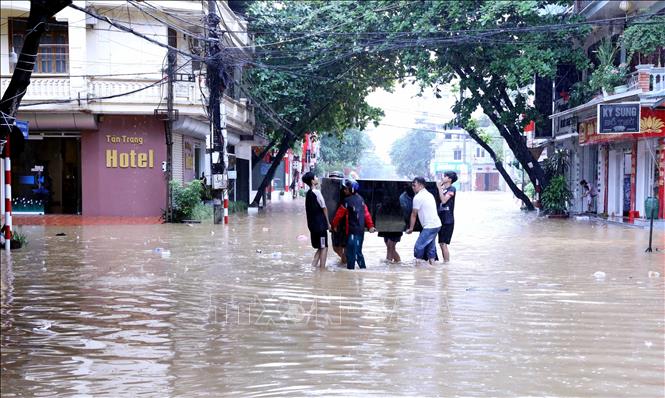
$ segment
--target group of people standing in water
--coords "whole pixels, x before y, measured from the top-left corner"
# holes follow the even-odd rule
[[[333,218],[329,220],[325,200],[321,192],[319,179],[310,171],[302,176],[302,182],[309,187],[305,199],[307,223],[310,232],[312,248],[316,249],[312,264],[325,269],[329,244],[328,231],[332,232],[332,247],[349,269],[354,269],[357,262],[359,268],[364,269],[366,265],[362,250],[365,228],[371,233],[376,231],[371,215],[363,199],[358,192],[359,188],[358,182],[350,179],[344,180],[341,188],[342,198]],[[444,262],[448,262],[450,258],[449,248],[454,228],[454,213],[456,189],[452,184],[457,180],[457,173],[448,170],[436,184],[438,199],[426,189],[426,180],[422,177],[416,177],[411,182],[414,195],[405,233],[412,234],[419,220],[422,229],[414,247],[414,255],[417,264],[422,261],[432,264],[438,260],[436,245],[437,240],[440,246]],[[379,232],[379,236],[383,238],[387,251],[386,260],[393,262],[400,262],[401,258],[396,249],[397,244],[401,239],[403,232]]]

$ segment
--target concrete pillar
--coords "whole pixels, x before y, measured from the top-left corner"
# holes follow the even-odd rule
[[[653,64],[643,64],[635,66],[638,73],[638,87],[644,92],[650,91],[650,72],[653,67]]]
[[[68,56],[70,81],[70,90],[69,94],[70,98],[80,98],[84,101],[87,97],[87,78],[83,76],[89,72],[87,61],[87,39],[86,16],[83,12],[67,7],[56,15],[56,20],[68,23],[68,49],[69,53]],[[85,1],[74,1],[74,4],[80,7],[86,7]]]

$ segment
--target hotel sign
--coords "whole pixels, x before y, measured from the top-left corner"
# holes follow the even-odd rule
[[[133,149],[128,151],[120,151],[116,149],[106,149],[105,153],[106,167],[111,168],[154,168],[154,150],[150,149],[146,151],[137,151]],[[106,135],[106,142],[112,144],[132,144],[140,146],[143,145],[143,137],[120,135]]]
[[[633,103],[598,104],[597,113],[597,132],[600,134],[636,133],[640,132],[640,115],[641,110],[638,101]]]

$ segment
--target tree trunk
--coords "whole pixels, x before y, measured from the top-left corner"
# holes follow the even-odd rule
[[[252,151],[253,159],[254,160],[258,160],[263,159],[268,152],[272,149],[277,142],[277,139],[273,139],[265,148],[259,155],[255,155]]]
[[[290,147],[294,141],[289,135],[285,135],[281,140],[278,153],[272,163],[268,171],[264,177],[259,187],[256,195],[252,202],[251,201],[250,207],[258,207],[260,200],[264,193],[268,185],[272,180],[274,176],[276,170],[283,158],[285,154]]]
[[[0,103],[0,111],[3,117],[0,126],[0,140],[5,140],[8,135],[12,134],[12,149],[15,154],[17,149],[23,146],[23,135],[11,126],[18,111],[21,101],[27,90],[37,57],[41,36],[45,29],[47,21],[73,1],[69,0],[31,0],[30,11],[26,27],[26,33],[23,46],[9,84]]]
[[[504,167],[502,161],[498,159],[496,154],[489,144],[482,140],[475,130],[469,129],[467,130],[469,135],[484,149],[488,152],[495,163],[496,168],[502,176],[513,193],[513,194],[523,202],[528,210],[535,210],[535,208],[531,201],[528,197],[515,183]]]
[[[511,125],[502,122],[500,116],[507,108],[509,112],[515,113],[515,106],[511,101],[503,85],[492,84],[492,80],[488,83],[481,77],[475,76],[473,71],[462,67],[453,67],[460,79],[473,81],[477,87],[485,87],[482,94],[478,89],[472,91],[475,98],[478,102],[485,113],[495,125],[513,153],[517,161],[522,165],[523,169],[527,174],[534,187],[544,189],[549,183],[542,168],[529,149],[522,133],[516,124]],[[533,206],[529,200],[529,204],[525,203],[526,207]],[[476,140],[480,145],[482,140]],[[506,178],[506,182],[510,185]],[[520,193],[522,191],[517,188]]]

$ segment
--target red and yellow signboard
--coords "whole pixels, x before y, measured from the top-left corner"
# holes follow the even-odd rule
[[[618,141],[632,140],[642,138],[646,138],[665,137],[665,110],[659,109],[653,109],[646,107],[641,107],[640,133],[597,134],[597,118],[587,120],[578,124],[579,143],[583,145],[603,143]]]

